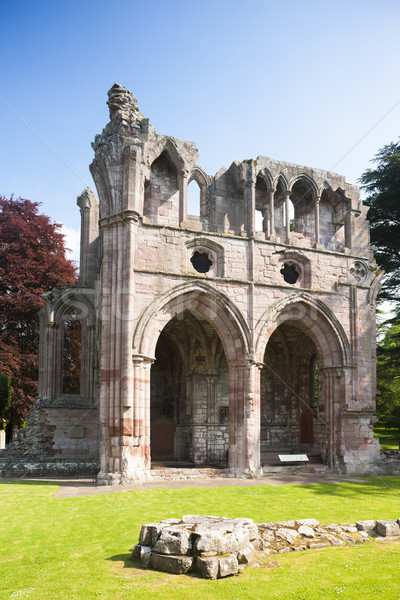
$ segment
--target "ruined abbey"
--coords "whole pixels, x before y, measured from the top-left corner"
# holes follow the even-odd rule
[[[234,163],[210,176],[199,166],[196,144],[160,134],[139,111],[136,97],[116,83],[108,93],[110,121],[93,143],[94,159],[90,167],[98,195],[86,188],[78,200],[82,221],[80,274],[77,286],[48,294],[41,315],[39,398],[28,417],[26,426],[1,459],[4,473],[95,473],[99,483],[120,483],[148,479],[155,466],[218,467],[231,477],[255,477],[267,472],[277,453],[304,453],[333,473],[368,473],[378,458],[379,446],[372,433],[375,404],[375,302],[380,280],[369,242],[369,224],[357,188],[336,174],[261,157]],[[188,214],[188,186],[198,191],[198,214]],[[71,364],[72,344],[79,336],[80,365]]]

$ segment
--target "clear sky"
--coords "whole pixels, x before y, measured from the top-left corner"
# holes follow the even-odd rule
[[[107,91],[117,81],[137,95],[140,109],[160,133],[195,141],[200,151],[200,165],[212,176],[222,165],[229,166],[232,161],[262,156],[338,172],[355,184],[379,148],[400,137],[400,2],[396,0],[299,1],[239,0],[155,0],[146,2],[135,0],[0,0],[0,134],[0,193],[42,202],[41,211],[65,225],[70,247],[74,246],[80,222],[76,199],[86,185],[95,190],[88,168],[93,156],[90,143],[108,122]]]

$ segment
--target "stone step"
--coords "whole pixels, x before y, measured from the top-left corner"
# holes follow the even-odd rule
[[[207,479],[228,477],[227,470],[225,469],[208,467],[202,468],[198,468],[192,467],[188,468],[182,467],[159,467],[155,468],[152,468],[149,473],[151,479],[156,480],[162,480]]]

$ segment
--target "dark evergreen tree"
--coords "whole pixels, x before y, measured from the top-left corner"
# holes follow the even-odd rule
[[[371,228],[371,243],[378,248],[375,255],[378,264],[386,273],[380,294],[381,299],[393,300],[400,303],[400,140],[396,143],[393,142],[383,147],[376,155],[372,161],[376,164],[375,168],[366,170],[360,179],[361,187],[368,194],[365,203],[369,207],[368,216]]]

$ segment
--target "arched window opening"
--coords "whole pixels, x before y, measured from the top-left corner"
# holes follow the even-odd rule
[[[292,188],[291,199],[293,206],[293,215],[291,215],[291,225],[293,222],[293,230],[291,227],[291,231],[294,231],[308,237],[312,238],[314,234],[315,224],[314,192],[309,181],[305,179],[299,178],[294,184]]]
[[[187,192],[187,214],[194,216],[200,216],[201,197],[201,189],[198,183],[194,178],[188,185]]]
[[[316,355],[314,355],[311,360],[310,367],[310,407],[316,415],[318,413],[319,395],[319,375],[318,360]]]
[[[62,394],[71,394],[80,395],[81,367],[81,337],[82,339],[81,321],[73,315],[70,315],[68,319],[64,321],[64,343],[63,366],[62,389]]]
[[[268,188],[267,184],[264,178],[260,176],[257,176],[256,183],[255,194],[256,198],[255,205],[255,231],[264,231],[264,215],[267,209],[268,203],[269,203]]]
[[[258,231],[262,232],[264,229],[263,224],[264,226],[264,219],[263,214],[261,210],[256,209],[255,212],[255,230]]]

